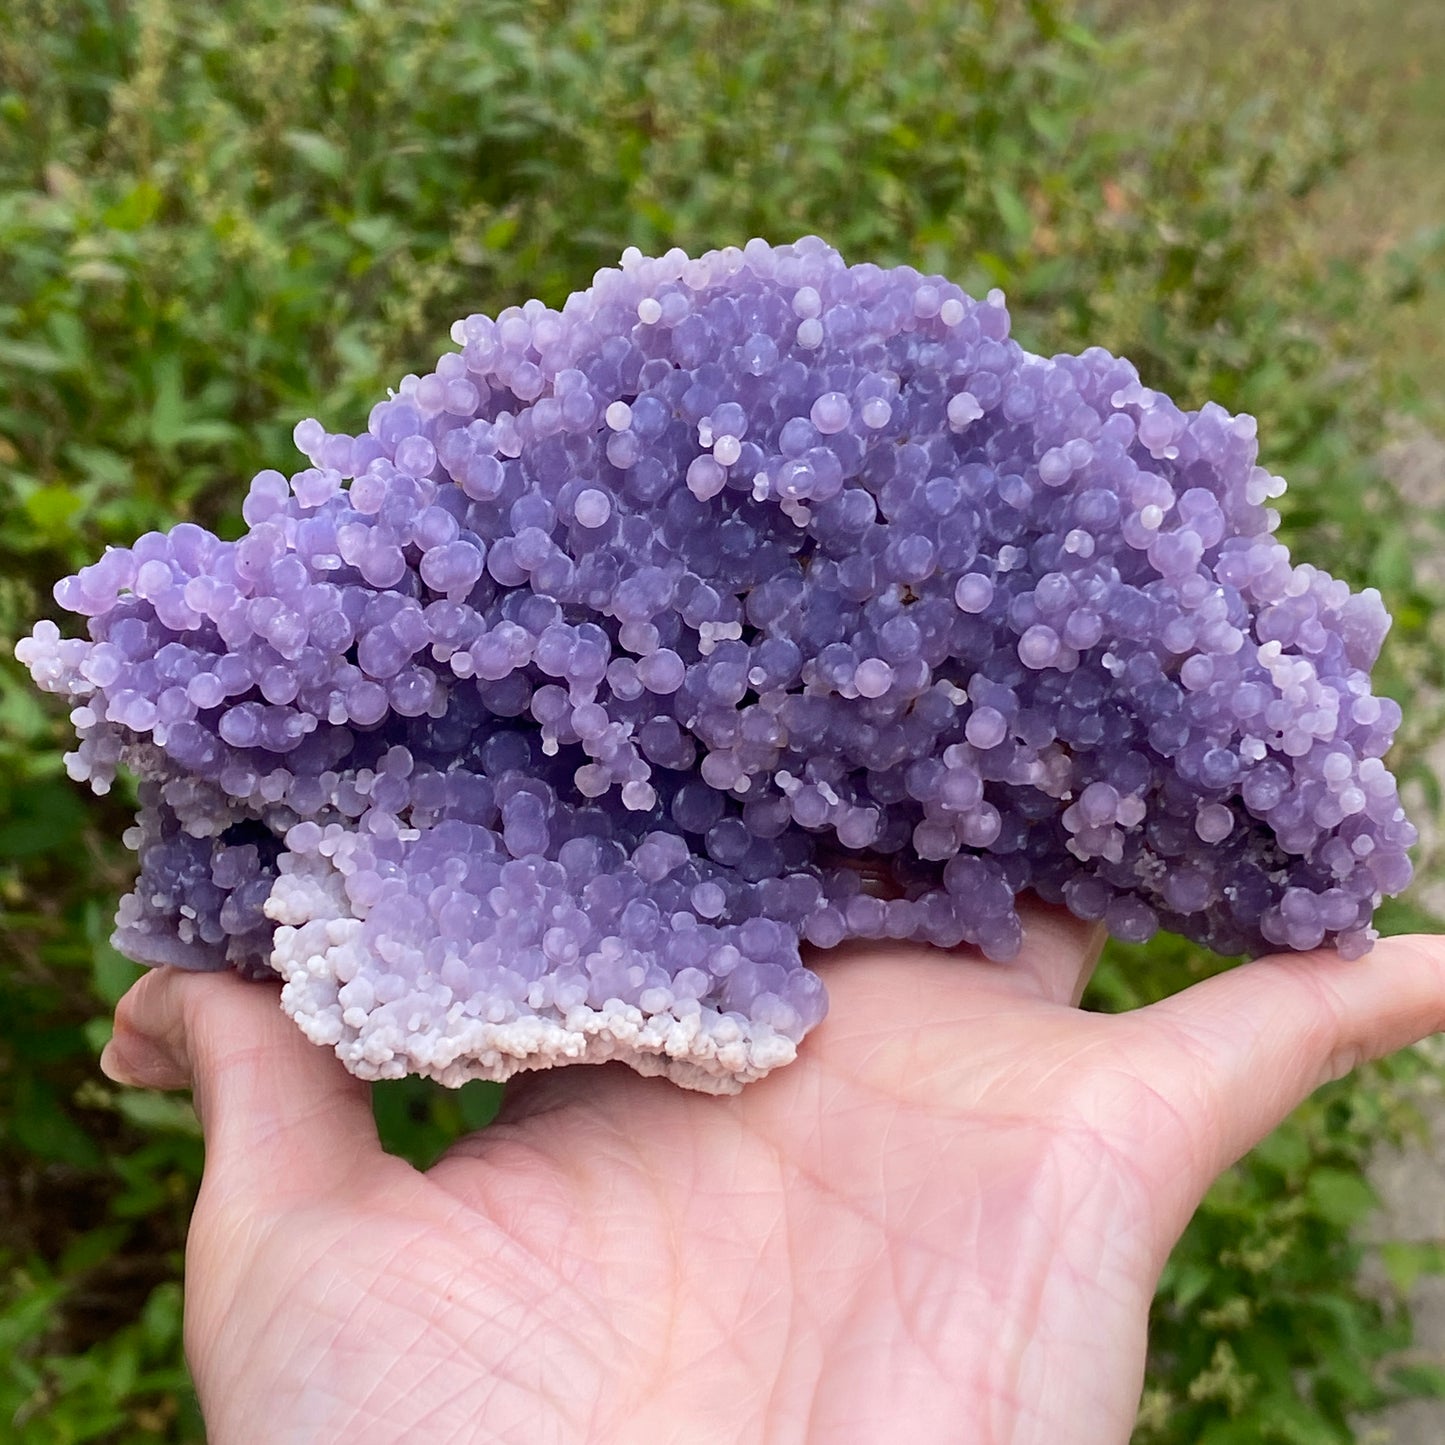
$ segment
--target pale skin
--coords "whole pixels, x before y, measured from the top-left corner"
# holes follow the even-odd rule
[[[1075,1007],[1098,952],[1098,934],[1049,909],[1028,911],[1023,955],[1007,966],[904,944],[854,945],[814,959],[828,983],[832,1010],[791,1065],[727,1099],[694,1094],[616,1066],[554,1070],[511,1090],[501,1119],[422,1173],[379,1150],[366,1088],[294,1029],[269,986],[157,969],[123,999],[103,1067],[117,1081],[164,1089],[194,1085],[208,1159],[187,1249],[186,1343],[212,1445],[515,1442],[519,1445],[784,1445],[865,1441],[873,1445],[1121,1445],[1130,1435],[1143,1377],[1148,1306],[1167,1255],[1213,1179],[1325,1081],[1445,1027],[1445,938],[1391,938],[1357,962],[1322,953],[1259,960],[1133,1014],[1100,1017]]]

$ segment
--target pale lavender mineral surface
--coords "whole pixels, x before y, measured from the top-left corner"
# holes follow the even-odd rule
[[[502,1078],[521,1068],[614,1058],[700,1089],[729,1092],[787,1060],[826,1008],[820,979],[799,961],[799,940],[916,939],[1008,960],[1021,943],[1015,896],[1027,888],[1130,941],[1170,928],[1226,954],[1370,945],[1373,908],[1408,882],[1412,830],[1383,761],[1401,712],[1371,692],[1369,672],[1389,623],[1379,596],[1290,561],[1267,503],[1284,485],[1256,464],[1255,422],[1212,405],[1186,413],[1102,349],[1042,359],[1012,341],[1001,295],[978,302],[938,276],[856,265],[814,239],[652,259],[630,252],[556,312],[537,302],[455,325],[457,348],[377,406],[359,437],[298,425],[306,469],[254,478],[237,542],[188,524],[113,550],[56,588],[62,606],[89,619],[89,640],[67,640],[47,621],[16,649],[41,686],[75,702],[71,773],[102,793],[122,760],[142,777],[138,883],[118,912],[117,947],[142,962],[279,974],[295,1022],[363,1077]]]

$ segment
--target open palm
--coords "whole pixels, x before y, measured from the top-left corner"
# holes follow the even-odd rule
[[[646,1445],[805,1442],[1110,1442],[1128,1440],[1143,1377],[1148,1306],[1165,1258],[1211,1181],[1324,1079],[1445,1026],[1445,939],[1390,939],[1362,962],[1315,954],[1260,961],[1131,1015],[1093,1016],[1075,1007],[1099,939],[1057,912],[1030,912],[1023,956],[1005,967],[912,945],[851,946],[824,960],[833,1008],[792,1065],[730,1099],[691,1094],[615,1065],[561,1070],[512,1085],[502,1117],[422,1174],[379,1149],[365,1088],[279,1014],[275,991],[224,977],[152,972],[122,1002],[106,1069],[126,1081],[171,1088],[194,1081],[209,1157],[187,1252],[187,1346],[213,1445],[241,1442],[642,1442]]]

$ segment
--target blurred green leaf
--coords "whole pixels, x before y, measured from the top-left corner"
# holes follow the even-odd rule
[[[57,486],[44,486],[32,492],[26,497],[24,505],[26,514],[38,532],[45,534],[63,532],[68,522],[79,512],[83,505],[82,499],[71,490]]]
[[[66,358],[51,347],[35,342],[14,341],[0,338],[0,362],[26,371],[44,374],[62,372],[67,368]]]
[[[1437,915],[1410,897],[1385,899],[1375,913],[1375,924],[1384,936],[1414,933],[1433,933],[1441,931],[1441,920]]]
[[[1278,1170],[1287,1177],[1297,1176],[1308,1167],[1311,1157],[1310,1145],[1302,1130],[1290,1121],[1277,1129],[1258,1146],[1256,1156],[1260,1162]]]
[[[121,1224],[109,1224],[75,1236],[69,1242],[59,1260],[59,1269],[62,1275],[77,1275],[88,1271],[113,1254],[124,1243],[131,1231],[130,1226]]]
[[[1014,241],[1024,243],[1032,236],[1033,222],[1027,206],[1020,196],[1005,181],[997,179],[991,183],[991,190],[1000,216]]]
[[[124,1090],[119,1094],[118,1107],[123,1116],[131,1123],[148,1132],[178,1133],[199,1139],[201,1135],[199,1122],[189,1099],[175,1095],[136,1090]]]
[[[173,447],[180,439],[185,419],[185,405],[182,393],[181,362],[178,356],[168,355],[159,359],[154,365],[155,383],[155,395],[151,413],[150,434],[156,445],[165,448]]]
[[[1445,1242],[1437,1241],[1416,1242],[1398,1241],[1386,1241],[1379,1246],[1380,1257],[1390,1281],[1401,1294],[1409,1294],[1421,1276],[1445,1274]]]
[[[16,1084],[11,1131],[18,1142],[39,1158],[83,1169],[99,1168],[103,1157],[97,1145],[61,1106],[52,1088],[41,1080],[22,1075]]]
[[[1343,1227],[1354,1225],[1368,1215],[1378,1204],[1378,1197],[1363,1175],[1342,1170],[1320,1168],[1312,1173],[1305,1187],[1306,1197],[1313,1209],[1327,1222]]]
[[[1445,1367],[1428,1363],[1414,1363],[1395,1366],[1390,1372],[1393,1383],[1410,1397],[1419,1398],[1445,1399]]]
[[[0,856],[18,858],[73,849],[87,817],[73,789],[53,782],[19,782],[12,788],[6,801],[4,820],[0,822]]]
[[[161,189],[149,180],[141,180],[127,192],[123,198],[105,210],[101,218],[102,225],[120,231],[136,231],[148,226],[158,213],[163,199]]]
[[[311,169],[331,180],[340,179],[347,167],[347,155],[341,148],[318,133],[295,130],[286,131],[283,138],[289,149]]]

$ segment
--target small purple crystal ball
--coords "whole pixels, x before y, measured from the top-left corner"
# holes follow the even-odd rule
[[[1256,464],[1255,421],[1211,405],[1186,413],[1102,349],[1044,359],[1013,342],[1001,294],[977,302],[940,277],[858,264],[812,239],[650,259],[632,251],[556,312],[538,301],[455,325],[456,349],[376,406],[359,437],[296,427],[309,468],[254,478],[234,543],[187,523],[113,550],[56,588],[61,605],[90,619],[88,642],[42,622],[17,650],[41,687],[70,697],[80,741],[69,770],[102,793],[122,760],[141,776],[140,878],[118,912],[116,946],[145,963],[282,975],[285,1010],[362,1077],[502,1078],[521,1068],[614,1058],[698,1089],[727,1092],[789,1060],[827,1002],[798,945],[907,938],[1008,959],[1021,944],[1016,895],[1030,890],[1135,942],[1164,926],[1228,955],[1329,945],[1350,956],[1369,948],[1374,906],[1408,883],[1413,832],[1383,761],[1401,710],[1371,692],[1369,672],[1389,624],[1380,597],[1291,562],[1267,502],[1284,484]]]

